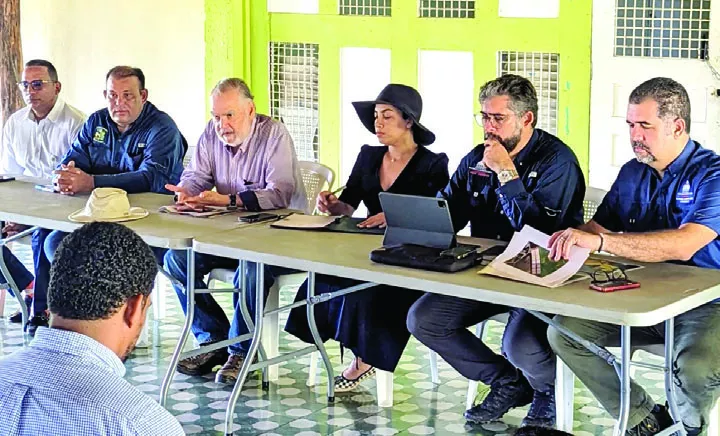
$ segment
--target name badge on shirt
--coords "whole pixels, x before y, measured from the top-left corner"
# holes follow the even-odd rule
[[[99,127],[96,127],[93,139],[94,142],[104,143],[108,130],[102,127],[98,126]]]
[[[470,168],[469,171],[470,175],[473,175],[483,177],[489,177],[491,174],[490,170],[486,167],[482,161],[479,161],[475,166],[475,167]]]
[[[694,203],[694,193],[688,179],[682,186],[676,195],[676,200],[678,204],[683,204],[685,205]]]
[[[144,149],[146,145],[145,143],[138,143],[138,149]]]

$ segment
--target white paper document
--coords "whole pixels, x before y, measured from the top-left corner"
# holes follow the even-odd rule
[[[569,260],[563,260],[555,261],[549,258],[549,243],[550,236],[539,231],[529,226],[524,226],[520,232],[516,232],[504,252],[496,257],[490,264],[478,273],[488,274],[547,287],[557,287],[564,284],[578,273],[588,258],[590,250],[577,247],[572,247]]]
[[[336,221],[339,216],[308,215],[292,214],[272,224],[271,227],[298,229],[319,229],[324,228]]]

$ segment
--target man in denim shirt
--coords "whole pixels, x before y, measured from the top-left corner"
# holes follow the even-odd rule
[[[579,228],[556,233],[551,239],[551,255],[557,258],[566,257],[572,245],[588,248],[643,262],[675,262],[706,268],[720,268],[720,156],[690,139],[690,101],[684,86],[669,78],[654,78],[638,86],[630,95],[626,119],[630,132],[630,142],[637,159],[626,163],[591,221]],[[720,306],[714,302],[697,308],[675,318],[675,339],[673,373],[680,415],[689,435],[703,434],[707,429],[709,411],[718,399],[720,367],[717,362],[717,351],[720,344]],[[609,413],[615,417],[619,414],[620,382],[613,368],[579,344],[552,328],[547,331],[552,348],[592,392]],[[631,386],[631,397],[628,435],[653,435],[672,424],[666,408],[658,404],[634,381]],[[620,339],[620,326],[559,316],[557,322],[582,337],[602,346],[618,346]],[[664,343],[664,323],[651,327],[633,329],[633,336],[642,335],[643,343]]]
[[[585,191],[584,179],[575,155],[560,139],[535,127],[537,120],[537,98],[535,89],[527,79],[513,75],[505,75],[483,85],[479,98],[483,110],[475,117],[484,127],[486,142],[477,146],[463,159],[448,185],[439,195],[447,199],[455,230],[461,230],[470,222],[472,236],[508,240],[526,224],[548,233],[582,223],[582,204]],[[428,293],[415,303],[408,316],[408,329],[421,342],[438,353],[463,376],[490,385],[491,389],[484,401],[465,412],[466,419],[476,424],[499,419],[511,408],[533,403],[522,425],[555,426],[554,388],[555,374],[555,359],[546,340],[546,325],[523,309]],[[511,314],[503,338],[502,350],[505,356],[498,355],[466,329],[499,313]]]

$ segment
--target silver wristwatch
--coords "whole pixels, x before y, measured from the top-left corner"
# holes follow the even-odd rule
[[[510,181],[519,176],[518,172],[516,170],[512,169],[505,169],[503,170],[502,170],[497,173],[498,179],[501,184],[504,184]]]

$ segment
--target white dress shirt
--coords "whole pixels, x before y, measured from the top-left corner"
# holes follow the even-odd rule
[[[0,174],[22,175],[37,178],[52,179],[52,173],[68,150],[86,119],[85,115],[77,109],[65,103],[62,99],[58,98],[54,106],[45,118],[37,122],[30,106],[26,106],[12,114],[7,120],[3,129],[2,141],[0,145]]]

